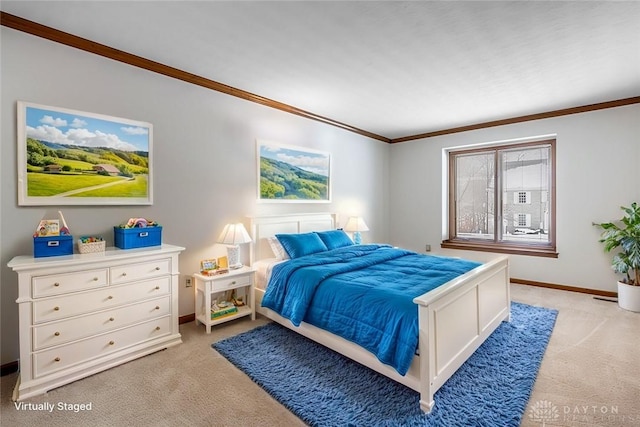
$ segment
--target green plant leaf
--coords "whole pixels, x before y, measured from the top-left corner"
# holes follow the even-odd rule
[[[622,205],[621,209],[627,214],[616,223],[612,222],[603,223],[595,225],[603,229],[599,242],[603,244],[605,252],[610,252],[616,249],[620,250],[612,257],[612,269],[617,273],[625,275],[627,283],[638,285],[640,286],[640,206],[634,201],[629,208]]]

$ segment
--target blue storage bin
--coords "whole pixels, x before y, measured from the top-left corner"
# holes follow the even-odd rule
[[[161,245],[162,241],[162,226],[148,227],[123,228],[116,226],[114,228],[114,234],[115,246],[121,249],[128,249],[146,247]]]
[[[69,255],[73,255],[73,237],[70,235],[63,235],[59,236],[39,237],[34,237],[34,258],[44,257]]]

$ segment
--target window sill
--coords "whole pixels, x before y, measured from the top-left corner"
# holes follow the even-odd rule
[[[503,253],[507,254],[533,256],[541,257],[558,258],[558,254],[556,251],[555,247],[539,247],[523,245],[498,244],[492,243],[466,241],[446,240],[441,243],[441,247],[446,249],[469,250],[487,252]]]

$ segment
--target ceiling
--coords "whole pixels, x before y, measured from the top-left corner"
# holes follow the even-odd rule
[[[492,121],[640,96],[640,1],[530,1],[280,1],[156,1],[1,1],[1,11],[173,67],[391,139]]]

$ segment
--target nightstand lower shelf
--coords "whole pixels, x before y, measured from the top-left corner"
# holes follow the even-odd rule
[[[223,316],[219,318],[211,319],[210,316],[207,320],[207,316],[198,314],[196,316],[196,320],[207,327],[207,333],[210,333],[210,327],[222,323],[242,317],[253,315],[253,311],[250,307],[246,306],[238,307],[238,312],[228,315]]]

